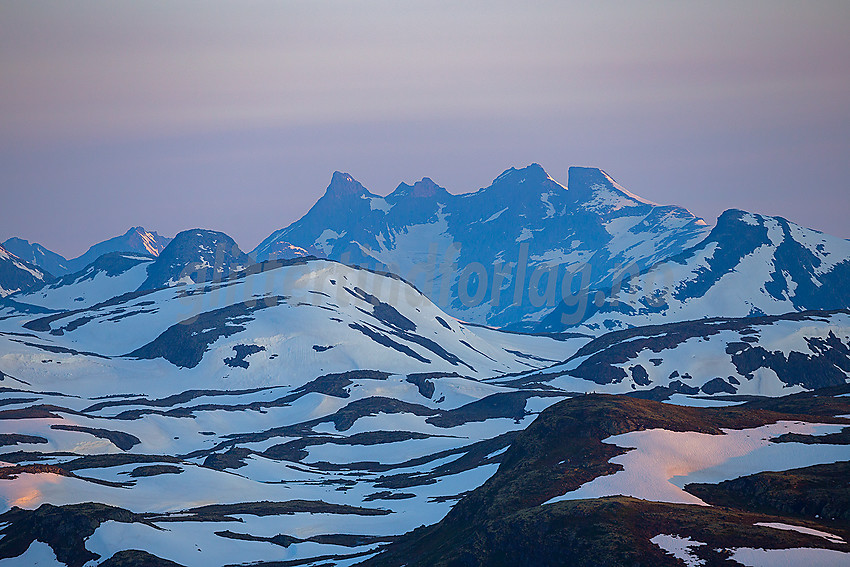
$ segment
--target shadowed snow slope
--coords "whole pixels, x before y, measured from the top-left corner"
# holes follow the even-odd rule
[[[54,280],[53,276],[34,265],[24,261],[0,246],[0,299],[16,292],[36,289]]]
[[[14,301],[54,310],[72,310],[100,303],[138,288],[147,277],[147,267],[155,260],[152,256],[136,253],[114,253],[105,254],[79,272],[63,276],[54,282],[35,291],[15,294]]]
[[[9,252],[29,263],[37,266],[55,276],[61,276],[69,273],[68,260],[56,253],[35,242],[31,243],[26,240],[15,237],[12,237],[3,242],[2,246]]]
[[[802,227],[779,217],[772,217],[734,210],[724,212],[708,237],[697,245],[680,255],[660,263],[623,284],[621,292],[607,294],[598,310],[592,301],[585,301],[587,312],[581,317],[574,317],[575,305],[562,305],[543,321],[538,330],[563,330],[564,320],[583,321],[578,330],[600,334],[610,330],[711,316],[740,317],[817,309],[841,309],[850,305],[850,242]]]
[[[783,315],[740,318],[713,318],[626,329],[605,334],[585,345],[564,362],[517,377],[497,378],[498,383],[544,383],[571,391],[596,391],[614,393],[623,393],[656,399],[672,399],[691,404],[684,395],[723,395],[734,394],[781,395],[798,391],[846,384],[850,370],[850,311],[843,309],[831,311],[809,311]]]

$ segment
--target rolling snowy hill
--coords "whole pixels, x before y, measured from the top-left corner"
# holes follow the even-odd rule
[[[154,257],[137,253],[120,253],[115,252],[105,254],[81,271],[63,276],[50,284],[29,293],[17,293],[14,300],[23,304],[33,305],[56,311],[72,310],[90,306],[137,289],[147,279],[147,268],[154,261]]]
[[[7,305],[0,316],[0,368],[4,389],[0,418],[0,490],[9,528],[0,543],[0,563],[21,566],[46,557],[71,565],[95,564],[118,553],[147,553],[186,565],[267,560],[353,561],[411,528],[439,520],[460,497],[492,475],[512,437],[542,409],[566,395],[550,388],[499,386],[481,379],[547,366],[588,339],[520,335],[459,323],[398,277],[315,259],[265,262],[216,282],[179,285],[124,294],[99,303],[65,311],[34,313],[21,303]],[[138,280],[150,260],[141,260],[121,276]],[[91,279],[66,284],[77,289],[110,277],[99,270]]]
[[[173,387],[167,376],[176,371],[185,387],[259,387],[282,383],[303,383],[322,374],[367,368],[397,373],[420,372],[453,372],[476,379],[550,365],[587,340],[580,335],[564,340],[505,333],[485,328],[466,326],[443,312],[413,287],[395,276],[354,268],[327,260],[272,261],[257,265],[217,282],[149,289],[137,283],[157,262],[167,259],[163,253],[158,260],[117,256],[132,266],[114,280],[129,283],[128,292],[92,304],[111,276],[92,268],[90,278],[31,295],[52,313],[33,313],[21,300],[5,307],[3,329],[30,334],[26,341],[11,335],[0,359],[3,371],[47,389],[52,380],[62,380],[65,365],[44,377],[45,366],[35,365],[47,352],[67,353],[65,364],[93,366],[76,384],[86,383],[90,393],[116,388],[122,392],[135,387],[132,376],[142,373],[146,390],[166,391]],[[156,370],[135,360],[167,360],[167,365]],[[127,376],[116,384],[113,377],[124,372]],[[87,294],[85,301],[77,302],[77,293]],[[60,309],[59,299],[67,300],[66,309]],[[76,359],[74,352],[90,353]],[[152,378],[159,372],[163,384]],[[28,377],[33,367],[39,371]]]
[[[584,345],[566,361],[539,371],[532,371],[519,377],[496,379],[496,383],[544,383],[568,391],[591,391],[620,393],[665,400],[671,398],[691,405],[684,395],[706,395],[743,394],[772,396],[845,384],[850,373],[850,309],[831,311],[809,311],[784,315],[738,318],[711,318],[628,329],[605,334]]]

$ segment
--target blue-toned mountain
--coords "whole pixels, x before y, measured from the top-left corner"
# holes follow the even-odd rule
[[[537,163],[524,168],[506,170],[488,187],[472,193],[453,195],[427,177],[411,185],[403,184],[385,198],[372,194],[349,174],[336,172],[325,194],[303,218],[269,236],[251,253],[259,261],[281,257],[281,247],[297,246],[346,263],[387,269],[409,280],[446,311],[463,320],[497,326],[539,321],[561,301],[565,282],[579,272],[593,289],[608,287],[627,269],[641,270],[680,253],[701,240],[710,231],[706,223],[682,207],[658,205],[631,194],[600,169],[571,167],[567,187],[556,182]]]
[[[805,228],[785,219],[731,209],[724,212],[711,232],[703,241],[679,255],[659,263],[623,283],[620,293],[602,293],[599,298],[583,295],[571,305],[562,304],[542,321],[536,330],[543,331],[563,330],[581,322],[581,330],[597,334],[616,329],[711,317],[742,317],[781,314],[798,311],[848,308],[850,304],[850,241]]]
[[[44,270],[55,276],[61,276],[69,273],[68,260],[61,255],[46,248],[40,244],[35,242],[31,243],[27,240],[16,237],[12,237],[3,242],[2,245],[6,250],[19,258]]]

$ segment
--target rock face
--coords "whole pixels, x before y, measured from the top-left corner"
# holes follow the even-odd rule
[[[566,187],[553,180],[538,164],[505,171],[488,187],[470,194],[452,195],[427,177],[411,185],[403,184],[384,198],[369,192],[349,174],[336,172],[325,194],[302,219],[273,233],[251,253],[258,261],[277,257],[292,245],[347,263],[394,271],[414,284],[451,315],[469,321],[498,326],[532,324],[556,307],[563,294],[564,281],[571,286],[573,274],[593,289],[609,287],[626,269],[641,270],[678,254],[705,237],[709,229],[706,223],[681,207],[656,205],[629,193],[600,169],[572,167]]]
[[[619,292],[608,291],[597,304],[587,295],[571,305],[562,304],[535,328],[539,331],[560,330],[580,322],[578,329],[596,334],[615,329],[716,316],[735,317],[781,314],[796,311],[846,308],[850,303],[850,242],[802,227],[779,217],[773,217],[729,209],[722,214],[713,230],[704,240],[677,256],[661,262],[623,282]]]
[[[24,261],[0,245],[0,297],[5,297],[17,292],[37,289],[55,280],[53,276],[34,265]]]
[[[75,272],[84,268],[104,254],[112,252],[136,252],[156,256],[167,246],[172,239],[158,235],[155,231],[148,231],[143,227],[139,226],[131,228],[124,234],[93,245],[83,255],[68,261],[69,272]]]

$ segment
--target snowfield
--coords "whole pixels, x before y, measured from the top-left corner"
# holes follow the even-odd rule
[[[840,431],[843,426],[797,422],[780,422],[752,429],[724,430],[723,436],[694,432],[677,432],[658,429],[632,432],[607,438],[603,442],[632,450],[609,461],[621,465],[624,469],[614,474],[599,477],[575,490],[549,500],[546,504],[560,501],[611,496],[630,496],[650,501],[707,505],[703,500],[681,489],[688,483],[716,483],[764,471],[779,471],[850,459],[850,445],[840,445],[789,443],[774,443],[770,440],[786,433],[797,433],[811,435],[824,435]]]

